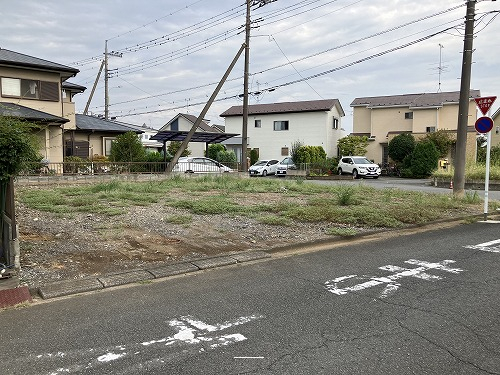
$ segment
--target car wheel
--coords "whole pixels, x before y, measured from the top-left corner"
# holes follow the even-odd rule
[[[342,175],[342,169],[340,168],[338,168],[337,174],[340,175]]]
[[[265,177],[267,176],[267,170],[264,169],[262,173],[262,176]]]
[[[352,173],[353,180],[354,179],[360,178],[359,177],[359,175],[357,170],[355,168]]]

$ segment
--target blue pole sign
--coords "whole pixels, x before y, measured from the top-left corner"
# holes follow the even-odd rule
[[[483,134],[487,133],[491,131],[494,125],[493,121],[491,118],[487,117],[481,117],[476,120],[475,124],[475,128],[478,133],[482,133]]]

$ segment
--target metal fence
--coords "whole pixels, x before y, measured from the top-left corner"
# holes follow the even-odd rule
[[[129,174],[158,174],[167,173],[170,162],[99,162],[85,161],[83,162],[44,163],[30,163],[26,164],[24,169],[20,172],[19,176],[35,176],[88,175],[106,175]],[[216,173],[221,171],[211,169],[199,164],[193,173]],[[226,163],[225,165],[235,172],[242,171],[240,163]]]

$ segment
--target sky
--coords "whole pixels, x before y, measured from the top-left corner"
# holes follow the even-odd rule
[[[63,2],[55,0],[1,0],[0,47],[77,68],[81,72],[68,81],[87,87],[85,92],[75,97],[76,113],[82,113],[87,103],[107,45],[109,74],[109,115],[122,122],[160,128],[179,113],[199,115],[245,40],[246,5],[244,0],[146,0],[75,0]],[[249,105],[306,100],[339,99],[345,113],[341,126],[348,132],[352,130],[352,101],[359,97],[460,90],[466,0],[273,0],[264,5],[265,0],[252,0],[249,72]],[[500,95],[500,16],[500,2],[486,0],[477,2],[471,88],[481,90],[482,97]],[[233,105],[242,105],[244,58],[242,53],[205,117],[210,124],[223,125],[225,120],[219,115]],[[104,75],[102,73],[88,111],[95,115],[104,114]],[[499,98],[492,110],[500,106]]]

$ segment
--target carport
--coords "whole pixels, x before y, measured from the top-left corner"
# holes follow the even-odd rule
[[[190,142],[202,142],[206,143],[205,150],[207,150],[209,144],[221,143],[226,140],[239,135],[240,134],[236,134],[217,132],[194,132],[189,141]],[[187,137],[190,131],[175,131],[169,130],[167,131],[160,131],[155,135],[150,138],[150,140],[154,140],[162,143],[162,147],[165,157],[166,155],[166,143],[170,141],[178,141],[183,142]]]

